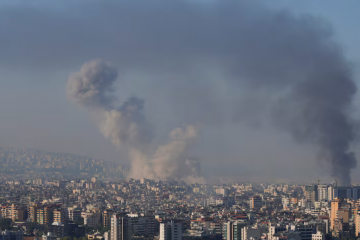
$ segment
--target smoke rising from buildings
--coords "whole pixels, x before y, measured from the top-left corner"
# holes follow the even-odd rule
[[[331,175],[345,185],[350,184],[350,170],[356,166],[356,159],[351,150],[351,144],[354,139],[354,124],[351,118],[351,105],[357,90],[352,78],[352,72],[342,50],[333,40],[331,28],[319,19],[307,16],[295,16],[288,12],[271,10],[264,7],[238,1],[225,0],[208,3],[182,0],[172,1],[159,0],[148,3],[138,4],[132,1],[125,1],[110,6],[105,4],[102,10],[113,16],[112,21],[105,21],[96,26],[107,26],[98,30],[102,36],[112,36],[112,32],[105,29],[115,29],[119,34],[108,40],[120,54],[112,59],[124,69],[134,72],[140,72],[156,78],[164,72],[167,77],[163,82],[173,94],[163,101],[173,104],[179,121],[189,122],[194,125],[215,124],[211,120],[222,116],[228,124],[237,124],[246,118],[252,121],[261,116],[292,135],[295,140],[314,145],[319,149],[319,160],[327,161],[331,167]],[[136,115],[133,111],[128,118],[124,116],[123,110],[105,107],[106,122],[101,127],[103,133],[117,145],[128,140],[134,145],[138,142],[150,141],[151,137],[142,139],[144,121],[142,108],[136,108]],[[101,91],[109,92],[112,81],[102,81],[104,77],[114,78],[114,73],[108,70],[98,75],[100,80],[96,81],[84,77],[83,83],[79,85],[74,84],[75,89],[79,86],[79,91],[69,91],[72,95],[79,96],[77,103],[98,106],[110,106],[114,99]],[[156,153],[154,158],[146,153],[134,151],[133,155],[139,155],[139,162],[147,162],[149,173],[132,173],[136,176],[149,175],[169,176],[173,170],[162,171],[162,166],[151,166],[166,156],[166,148],[172,148],[173,139],[170,135],[170,142],[157,150],[165,153]],[[215,80],[226,84],[226,99],[219,97],[213,88]],[[192,141],[190,137],[175,145],[187,152],[187,141]],[[106,45],[91,50],[97,53],[107,53]],[[171,159],[175,159],[182,154],[172,153]],[[113,131],[112,129],[121,125],[126,126]],[[217,78],[209,80],[212,72]],[[98,84],[104,83],[98,91]],[[89,76],[96,76],[90,71]],[[172,85],[176,85],[175,92]]]
[[[190,151],[186,150],[192,145],[193,141],[197,138],[198,132],[197,127],[189,125],[182,128],[177,128],[171,131],[169,135],[170,141],[165,145],[158,147],[151,162],[154,167],[154,171],[156,175],[163,179],[167,179],[171,178],[180,179],[184,176],[188,175],[186,179],[183,180],[187,181],[204,182],[203,178],[199,178],[199,173],[200,167],[198,162],[194,159],[188,158],[187,154]]]
[[[177,128],[170,132],[170,143],[158,147],[153,157],[150,157],[151,153],[150,149],[153,136],[151,126],[147,121],[144,114],[144,100],[135,97],[131,97],[123,103],[119,108],[115,108],[116,103],[116,99],[112,94],[114,91],[113,85],[118,76],[116,68],[108,62],[101,60],[95,60],[84,63],[79,72],[71,74],[68,80],[67,89],[68,95],[70,99],[82,107],[90,108],[100,119],[99,127],[102,134],[116,146],[124,146],[129,150],[129,154],[131,161],[131,168],[130,177],[136,178],[165,179],[169,179],[184,180],[190,182],[205,182],[199,175],[199,167],[196,162],[188,159],[187,150],[192,142],[197,136],[197,131],[195,127],[190,125],[183,128]]]

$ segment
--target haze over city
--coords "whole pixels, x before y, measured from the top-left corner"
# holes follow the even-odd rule
[[[358,88],[360,83],[360,1],[318,0],[77,0],[0,0],[0,240],[360,240],[360,169],[358,161],[360,153],[360,101]]]
[[[319,179],[346,185],[360,181],[356,157],[359,153],[358,135],[359,105],[357,89],[360,63],[360,35],[358,29],[360,3],[352,0],[343,5],[337,1],[181,1],[91,1],[4,1],[0,2],[0,101],[0,147],[32,148],[50,152],[71,153],[129,167],[128,178],[174,179],[192,182],[229,182],[234,181],[307,182]]]

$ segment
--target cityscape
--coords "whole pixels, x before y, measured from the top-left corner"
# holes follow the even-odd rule
[[[360,240],[360,167],[358,161],[360,153],[360,94],[360,1],[318,0],[76,0],[0,0],[0,240]]]
[[[271,240],[290,239],[300,240],[351,239],[357,238],[360,233],[360,186],[338,186],[334,184],[317,184],[305,185],[236,183],[232,184],[187,184],[183,182],[142,179],[138,180],[132,179],[113,181],[104,181],[93,176],[92,178],[67,181],[36,179],[5,181],[0,185],[1,217],[2,239],[75,239],[158,239],[162,240],[171,239],[267,239]]]

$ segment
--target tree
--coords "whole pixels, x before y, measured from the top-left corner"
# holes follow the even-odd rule
[[[37,224],[38,223],[32,222],[30,222],[27,228],[27,233],[29,234],[33,233],[34,230]]]
[[[12,220],[8,218],[1,218],[0,221],[0,229],[3,230],[11,230],[12,228],[11,226]]]

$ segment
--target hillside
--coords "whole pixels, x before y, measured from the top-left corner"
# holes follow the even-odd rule
[[[34,179],[38,178],[55,179],[74,179],[92,177],[95,175],[100,178],[119,178],[123,177],[126,170],[119,165],[101,160],[91,158],[72,154],[47,152],[45,151],[34,149],[24,149],[9,147],[0,147],[0,179]]]

